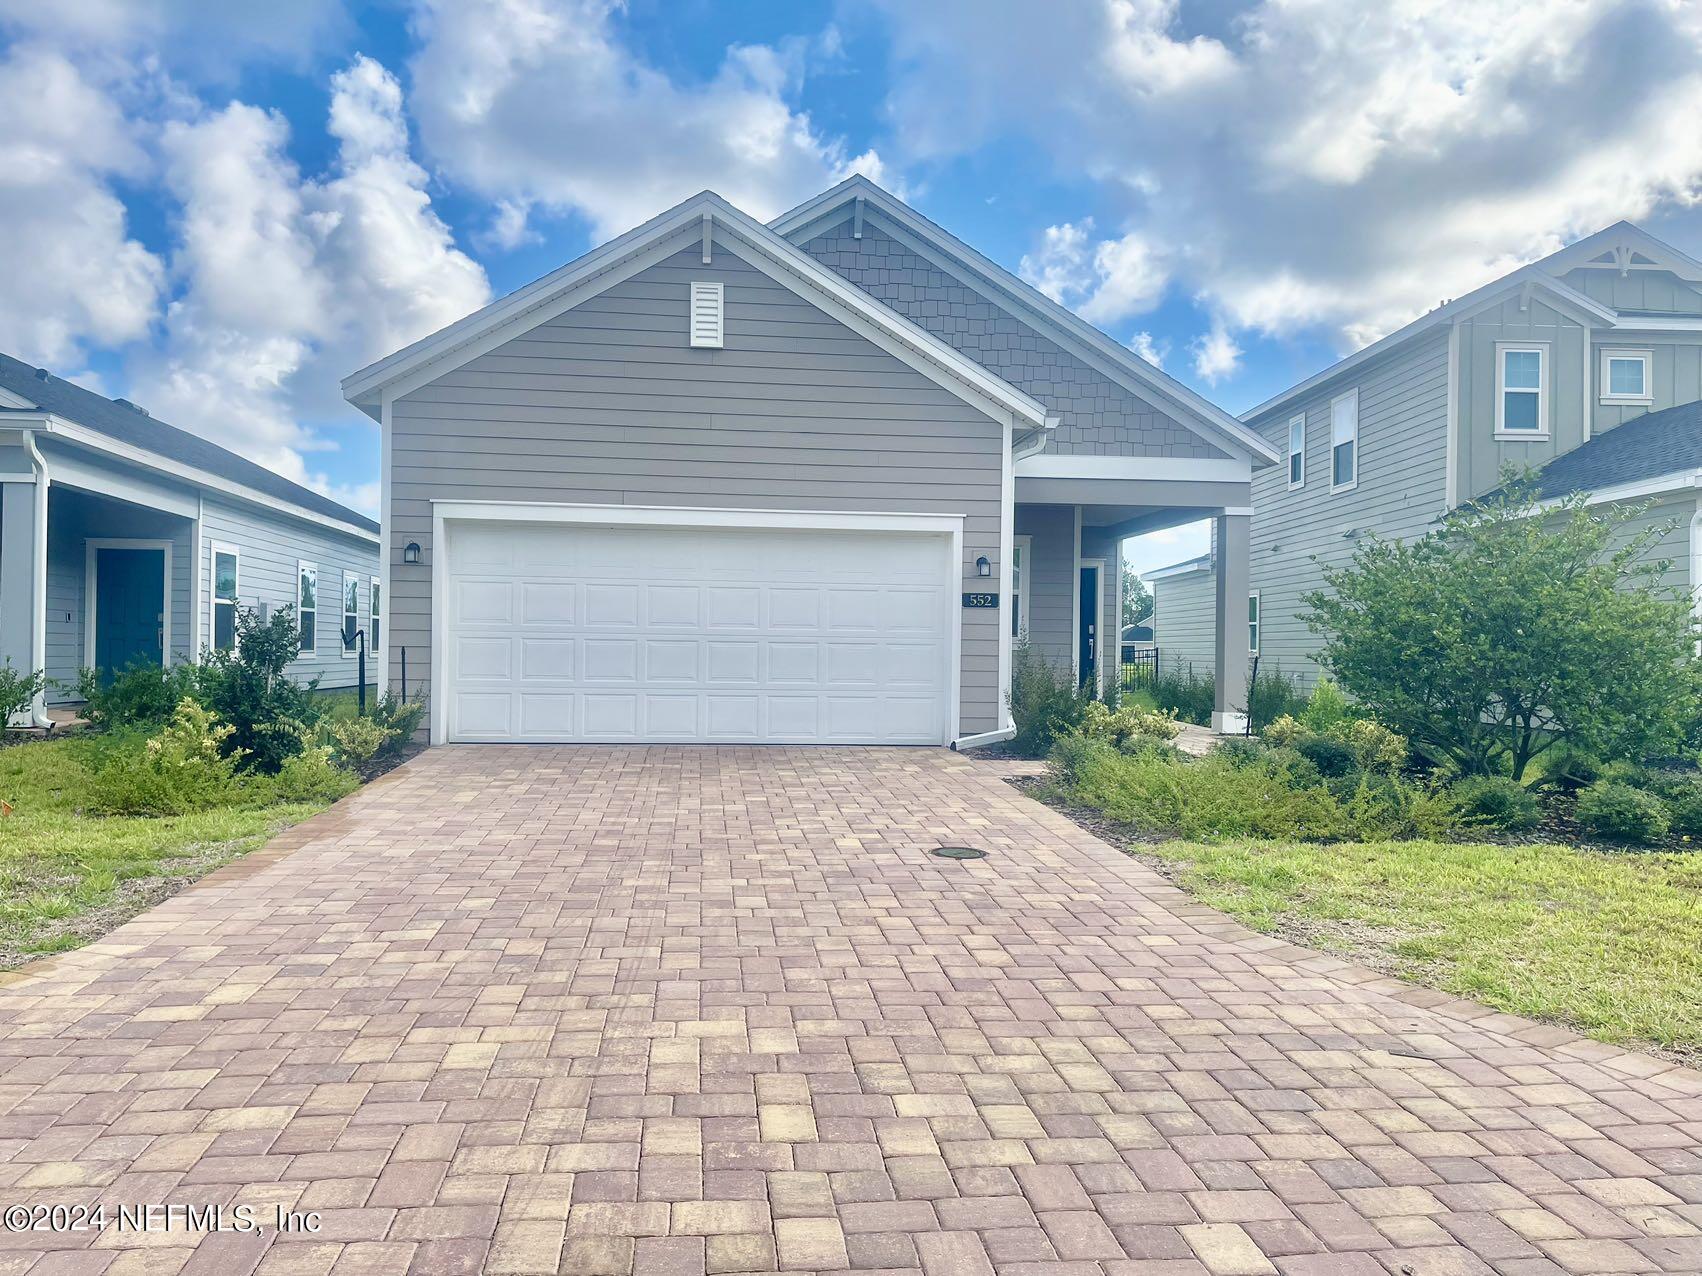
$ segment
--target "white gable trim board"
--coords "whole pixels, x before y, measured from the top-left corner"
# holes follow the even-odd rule
[[[622,742],[942,745],[960,743],[962,515],[857,513],[436,500],[433,504],[431,742]]]

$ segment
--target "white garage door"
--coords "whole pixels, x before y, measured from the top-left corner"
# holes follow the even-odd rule
[[[950,538],[929,533],[508,523],[450,523],[447,537],[446,734],[453,741],[732,742],[935,744],[947,742],[951,604],[947,586]]]

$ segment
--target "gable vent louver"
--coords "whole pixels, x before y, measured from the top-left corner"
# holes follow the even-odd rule
[[[724,344],[724,285],[720,282],[695,282],[690,283],[689,322],[690,346],[702,348],[722,348]]]

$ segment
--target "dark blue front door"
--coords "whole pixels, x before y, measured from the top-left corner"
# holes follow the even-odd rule
[[[1082,567],[1079,572],[1079,599],[1078,668],[1079,682],[1085,686],[1096,678],[1099,637],[1097,630],[1099,617],[1099,569],[1095,567]]]
[[[104,679],[140,660],[156,664],[163,663],[163,640],[164,551],[157,549],[100,548],[96,549],[95,663]]]

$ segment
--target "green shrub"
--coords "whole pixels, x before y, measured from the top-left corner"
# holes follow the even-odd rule
[[[151,727],[169,721],[185,697],[201,699],[200,668],[193,664],[179,664],[167,667],[138,659],[123,670],[104,679],[99,671],[87,668],[80,670],[76,682],[67,688],[85,703],[81,715],[94,725],[106,728],[133,726]]]
[[[1358,715],[1354,712],[1352,703],[1333,681],[1327,677],[1320,679],[1298,716],[1299,724],[1309,731],[1319,734],[1331,734],[1355,720]]]
[[[385,750],[393,735],[392,730],[371,718],[356,717],[329,721],[324,726],[337,758],[346,765],[356,767],[368,765],[380,752]]]
[[[1209,725],[1215,702],[1215,681],[1212,674],[1196,675],[1191,664],[1181,670],[1161,669],[1150,689],[1154,703],[1159,709],[1170,712],[1182,721],[1199,725]]]
[[[0,734],[4,733],[12,717],[24,713],[32,707],[36,697],[45,688],[47,680],[44,672],[22,673],[14,669],[8,657],[0,669]]]
[[[1102,703],[1092,702],[1084,707],[1080,732],[1090,737],[1104,739],[1119,747],[1146,741],[1168,743],[1180,733],[1180,727],[1172,715],[1155,710],[1149,711],[1134,703],[1114,710]]]
[[[1506,831],[1519,831],[1533,828],[1541,821],[1542,806],[1535,794],[1510,778],[1502,776],[1471,776],[1457,781],[1448,790],[1459,810],[1462,823]]]
[[[1255,680],[1250,682],[1249,713],[1253,729],[1258,731],[1277,718],[1301,712],[1308,700],[1299,688],[1298,680],[1286,677],[1275,667],[1261,667]]]
[[[1367,720],[1356,720],[1347,724],[1342,737],[1353,752],[1359,766],[1367,771],[1392,774],[1399,771],[1405,765],[1408,754],[1406,741],[1401,736],[1378,723]]]
[[[1234,736],[1223,738],[1214,745],[1211,751],[1237,766],[1249,765],[1261,762],[1271,750],[1267,744],[1258,737],[1247,737]]]
[[[1068,670],[1055,668],[1024,639],[1014,649],[1009,703],[1015,728],[1012,744],[1014,749],[1025,756],[1045,757],[1059,738],[1077,730],[1092,699],[1091,691],[1074,686]]]
[[[424,721],[427,703],[421,698],[405,699],[386,689],[375,701],[370,712],[371,719],[388,730],[391,735],[379,753],[386,755],[399,751],[409,743]]]
[[[231,803],[238,790],[236,770],[241,755],[225,752],[232,728],[219,723],[214,715],[190,698],[183,699],[167,724],[141,748],[111,753],[94,774],[86,804],[88,809],[97,813],[132,815],[177,815]]]
[[[358,776],[333,764],[330,747],[322,746],[307,746],[283,760],[276,775],[257,779],[272,801],[287,803],[333,802],[357,789],[360,783]]]
[[[207,702],[233,730],[226,748],[241,751],[248,767],[266,774],[275,774],[287,759],[300,752],[312,738],[325,709],[317,693],[317,680],[303,687],[283,672],[299,653],[300,636],[293,606],[277,608],[268,620],[261,621],[253,609],[237,608],[235,623],[237,642],[233,650],[207,653],[201,676]]]
[[[1594,755],[1573,745],[1562,744],[1551,750],[1543,759],[1544,769],[1543,784],[1566,791],[1576,791],[1602,778],[1604,768],[1601,760]]]
[[[1588,831],[1600,836],[1626,842],[1647,843],[1659,841],[1668,834],[1670,823],[1666,807],[1656,795],[1617,780],[1599,780],[1584,790],[1578,800],[1576,812],[1579,823]]]
[[[1304,734],[1289,746],[1315,766],[1320,774],[1327,778],[1338,778],[1351,775],[1359,770],[1359,760],[1353,748],[1345,742],[1328,735],[1314,734]]]

